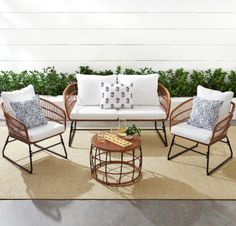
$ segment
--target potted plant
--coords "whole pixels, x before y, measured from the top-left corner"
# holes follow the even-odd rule
[[[141,129],[136,127],[136,125],[134,124],[131,126],[127,127],[125,131],[126,139],[133,139],[133,136],[140,136],[141,134]]]

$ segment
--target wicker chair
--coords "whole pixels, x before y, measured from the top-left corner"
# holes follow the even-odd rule
[[[5,118],[8,129],[8,136],[5,143],[2,153],[3,157],[19,167],[32,174],[33,170],[32,159],[32,155],[37,152],[45,150],[61,157],[67,158],[67,154],[66,150],[62,136],[66,128],[66,115],[64,110],[60,108],[56,105],[44,99],[40,98],[40,103],[43,111],[47,120],[48,120],[48,124],[36,128],[28,129],[24,124],[14,117],[7,112],[3,103],[1,107],[4,113]],[[7,144],[14,141],[20,141],[28,145],[29,151],[30,168],[29,169],[22,166],[12,159],[11,159],[5,155],[5,152]],[[56,136],[60,136],[60,142],[56,143],[47,147],[41,147],[38,143],[44,140],[51,138]],[[62,155],[48,149],[61,144],[66,155]],[[39,150],[32,152],[31,144],[39,148]]]
[[[69,146],[71,146],[74,138],[75,132],[78,130],[82,130],[77,128],[77,122],[80,121],[115,121],[113,120],[99,120],[93,119],[95,120],[88,119],[90,120],[82,119],[76,119],[76,120],[71,118],[71,113],[77,101],[77,93],[78,95],[77,83],[70,83],[65,89],[63,94],[64,98],[65,107],[68,119],[71,121],[69,140]],[[166,116],[165,119],[155,119],[139,120],[133,119],[129,121],[154,121],[155,125],[155,129],[160,137],[164,145],[168,146],[166,134],[165,122],[169,117],[170,108],[171,102],[169,91],[161,84],[159,82],[158,87],[158,94],[161,106],[164,111]],[[158,127],[157,124],[158,120],[162,123],[162,127]]]
[[[231,108],[228,114],[224,119],[217,123],[213,130],[214,131],[210,131],[188,125],[187,125],[186,121],[190,118],[190,116],[192,109],[192,98],[177,106],[171,113],[170,118],[170,128],[172,136],[173,136],[168,155],[168,161],[188,151],[192,151],[199,154],[206,156],[207,160],[206,172],[208,176],[216,170],[233,157],[232,148],[227,134],[235,108],[235,104],[231,101]],[[211,146],[219,141],[227,144],[230,152],[230,156],[225,160],[214,168],[210,170],[209,167]],[[186,147],[182,145],[175,142],[175,137],[180,137],[197,143],[191,147]],[[175,145],[185,149],[181,152],[171,156],[171,152],[174,145]],[[199,143],[207,146],[207,152],[203,153],[194,149],[198,146]]]

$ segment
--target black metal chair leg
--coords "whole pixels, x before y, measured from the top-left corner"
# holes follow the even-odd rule
[[[65,158],[67,159],[67,153],[64,142],[62,135],[60,133],[60,137],[61,141],[65,154]]]
[[[71,124],[70,132],[69,141],[69,147],[73,146],[72,145],[76,130],[77,124],[77,122],[76,121],[72,121]]]
[[[166,134],[166,130],[165,123],[166,122],[162,121],[163,126],[163,130],[165,142],[165,145],[168,146],[167,138]]]
[[[6,156],[4,152],[5,152],[6,147],[9,142],[16,141],[14,140],[9,141],[10,137],[9,135],[7,138],[5,144],[3,148],[2,153],[3,157],[15,165],[26,171],[31,174],[32,174],[33,170],[33,164],[32,160],[33,154],[43,150],[45,150],[59,156],[67,159],[67,153],[64,142],[62,135],[60,133],[60,138],[61,142],[54,144],[50,146],[46,147],[45,148],[35,143],[34,142],[34,146],[41,148],[39,150],[32,152],[31,144],[28,144],[29,152],[29,157],[30,163],[29,161],[30,167],[29,169],[22,166],[15,161]],[[62,155],[54,152],[54,151],[49,150],[50,147],[53,147],[60,144],[62,145],[65,153],[65,156]]]
[[[170,160],[171,159],[170,154],[171,156],[171,151],[174,144],[175,138],[175,134],[172,139],[171,143],[168,154],[167,159],[168,160]]]
[[[28,145],[29,147],[29,153],[30,165],[30,169],[28,169],[19,164],[15,161],[5,155],[4,152],[6,147],[9,142],[9,137],[8,137],[4,146],[3,151],[3,157],[13,164],[24,170],[29,173],[32,174],[33,170],[32,159],[32,152],[30,144]]]
[[[208,146],[206,158],[207,158],[207,166],[206,171],[207,175],[210,175],[209,169],[209,165],[210,151],[210,146]]]
[[[70,129],[69,140],[69,145],[68,143],[69,147],[71,147],[72,141],[72,134],[74,121],[71,121]]]
[[[217,166],[214,168],[210,170],[209,169],[210,153],[210,146],[208,147],[207,158],[207,175],[209,175],[216,171],[216,170],[222,166],[233,157],[233,153],[231,145],[228,137],[226,135],[226,142],[223,142],[227,144],[228,144],[230,152],[230,156]]]
[[[155,121],[155,128],[164,145],[167,146],[168,146],[167,138],[166,133],[165,123],[166,122],[162,121],[162,129],[158,128],[157,127],[157,121]],[[161,129],[163,133],[163,136],[160,132]]]
[[[37,148],[41,148],[40,149],[34,152],[33,153],[33,154],[44,150],[60,157],[67,159],[67,153],[64,143],[64,141],[61,134],[60,135],[60,142],[54,144],[46,147],[44,147],[36,143],[34,143],[34,146],[39,147]],[[49,149],[58,145],[62,145],[65,153],[65,155],[60,154],[54,151],[53,151]]]
[[[32,174],[33,170],[32,157],[32,151],[30,143],[28,146],[29,146],[29,152],[30,164],[30,168],[29,173]]]
[[[2,156],[5,157],[5,154],[4,153],[7,145],[9,141],[10,136],[8,136],[4,145],[2,152]]]
[[[233,157],[233,153],[232,149],[228,136],[226,136],[226,141],[229,147],[231,155],[230,157],[232,158]]]

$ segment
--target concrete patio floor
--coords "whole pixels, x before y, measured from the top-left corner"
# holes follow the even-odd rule
[[[212,225],[217,226],[231,226],[235,225],[236,219],[236,203],[233,201],[194,201],[148,200],[150,201],[144,200],[137,201],[133,200],[127,201],[98,201],[94,200],[72,201],[58,201],[38,200],[24,201],[2,200],[0,203],[0,226],[12,226],[16,225],[21,226],[31,226],[48,225],[52,226],[57,225],[83,226],[100,225],[106,226],[111,225],[115,226],[122,225],[131,226],[133,225],[140,226],[166,225],[170,226],[174,225],[189,226],[191,225],[198,226]]]

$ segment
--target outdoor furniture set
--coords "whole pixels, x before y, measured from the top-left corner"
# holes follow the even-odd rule
[[[223,92],[212,90],[198,85],[197,96],[186,101],[178,106],[170,113],[171,98],[168,91],[162,84],[158,83],[158,75],[154,74],[148,75],[113,75],[109,76],[87,75],[78,74],[77,77],[77,83],[68,84],[63,93],[64,97],[65,111],[56,105],[46,100],[35,95],[34,89],[32,85],[16,91],[10,92],[2,92],[3,103],[1,107],[3,111],[8,129],[8,135],[2,152],[3,157],[30,173],[33,171],[32,156],[35,153],[44,150],[52,153],[67,159],[67,153],[62,136],[66,129],[66,120],[70,121],[69,146],[72,146],[76,131],[80,130],[76,124],[87,121],[103,121],[107,122],[123,120],[130,121],[147,121],[154,122],[154,128],[157,132],[165,146],[168,146],[166,132],[165,122],[169,120],[172,137],[172,141],[167,156],[168,160],[172,159],[188,151],[192,151],[206,156],[207,160],[207,164],[206,171],[208,175],[216,170],[233,156],[232,148],[227,135],[236,105],[232,102],[233,92]],[[94,178],[101,183],[112,186],[118,186],[129,185],[140,179],[142,164],[142,156],[141,139],[135,136],[128,147],[123,147],[106,140],[105,142],[100,142],[96,134],[91,140],[90,157],[90,161],[91,173]],[[7,144],[14,141],[20,141],[28,145],[29,151],[30,166],[29,169],[20,165],[14,160],[6,155]],[[220,141],[225,143],[229,146],[230,154],[228,158],[217,166],[210,169],[209,164],[211,146]],[[193,147],[185,147],[175,142],[175,137],[179,137],[190,140],[196,143]],[[57,136],[58,136],[60,141],[47,147],[42,147],[39,142]],[[60,144],[64,151],[64,156],[49,149]],[[184,148],[184,151],[171,156],[172,150],[174,145]],[[207,146],[207,152],[203,153],[195,150],[199,143]],[[107,169],[112,164],[120,166],[118,172],[112,173]],[[40,149],[33,152],[31,148],[32,144]],[[112,182],[109,178],[117,175],[117,179]],[[129,175],[130,179],[123,180],[124,175]],[[112,158],[113,154],[119,154],[119,158]],[[158,122],[162,124],[158,128]]]

